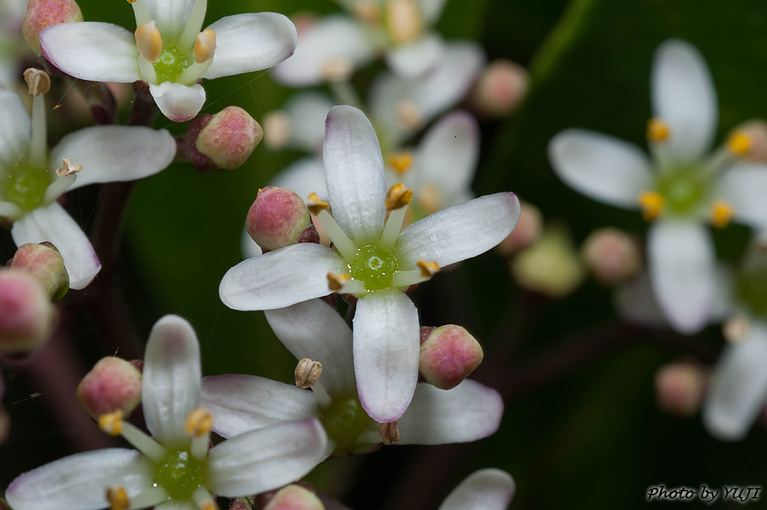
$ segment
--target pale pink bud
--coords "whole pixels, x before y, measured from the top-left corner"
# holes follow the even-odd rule
[[[301,242],[318,242],[319,238],[312,224],[309,212],[303,200],[295,192],[282,188],[269,186],[260,190],[255,201],[248,212],[246,220],[246,230],[253,240],[265,251],[273,250]]]
[[[733,133],[741,133],[747,136],[747,150],[743,156],[745,160],[749,161],[762,163],[767,162],[767,122],[760,120],[751,120],[741,124],[733,130]]]
[[[641,258],[637,241],[626,233],[613,228],[602,228],[589,235],[582,245],[582,255],[587,265],[600,282],[612,285],[624,281],[637,273],[641,265]]]
[[[23,34],[28,45],[35,54],[39,56],[41,53],[41,48],[39,36],[40,32],[46,28],[57,24],[83,21],[83,16],[77,3],[73,0],[29,0],[27,6],[26,14],[23,21]]]
[[[18,248],[10,264],[11,268],[23,270],[39,281],[47,292],[53,301],[58,301],[66,294],[69,288],[69,276],[64,264],[63,258],[57,248],[49,242],[44,242],[39,244],[31,243],[24,244]]]
[[[260,125],[244,110],[235,106],[230,106],[215,115],[201,115],[195,118],[190,124],[188,133],[190,160],[197,169],[202,170],[216,169],[221,170],[235,169],[244,164],[263,137],[263,131]]]
[[[699,410],[707,380],[706,374],[700,366],[687,362],[678,362],[666,365],[657,371],[655,377],[656,400],[660,408],[671,414],[682,416],[691,416]]]
[[[520,216],[516,225],[510,234],[498,245],[497,250],[504,256],[509,256],[518,251],[526,248],[532,245],[537,239],[541,232],[543,221],[542,213],[537,207],[529,203],[522,202]]]
[[[301,485],[292,484],[278,490],[271,498],[268,503],[263,506],[263,510],[325,510],[324,505],[314,493]]]
[[[473,90],[471,98],[478,112],[485,115],[496,116],[503,116],[511,113],[518,107],[527,90],[528,84],[528,73],[524,68],[508,60],[499,59],[492,62],[485,68]]]
[[[30,352],[40,346],[51,336],[56,320],[56,311],[43,287],[35,278],[24,271],[8,268],[0,268],[0,352],[7,353],[19,353]]]
[[[511,262],[511,269],[513,277],[523,287],[553,297],[561,297],[573,291],[583,280],[585,276],[585,269],[569,235],[564,227],[548,227],[533,245],[517,254]]]
[[[77,388],[77,397],[83,407],[94,417],[122,410],[125,416],[129,415],[141,401],[141,386],[142,378],[141,374],[132,363],[116,357],[105,357],[98,361],[88,374],[82,379]]]
[[[474,337],[463,328],[455,325],[446,325],[435,328],[422,328],[419,367],[420,374],[427,382],[440,389],[449,389],[455,387],[477,368],[483,359],[483,351],[481,346]]]

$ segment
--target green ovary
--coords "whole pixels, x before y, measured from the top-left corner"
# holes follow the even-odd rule
[[[767,266],[741,272],[737,277],[735,282],[736,292],[736,296],[739,301],[747,306],[752,313],[762,318],[767,318]]]
[[[399,264],[397,259],[393,254],[382,249],[375,245],[368,245],[359,248],[356,255],[348,264],[351,276],[356,280],[361,281],[364,285],[366,290],[371,291],[380,290],[392,287],[393,279],[395,274],[399,269]]]
[[[665,200],[665,205],[672,213],[685,213],[693,211],[701,202],[705,197],[707,189],[707,181],[699,175],[698,169],[682,168],[663,173],[658,177],[657,188],[658,192]]]
[[[155,471],[155,482],[164,489],[172,499],[189,499],[196,489],[203,486],[206,475],[205,465],[185,450],[170,451],[163,460],[157,463]]]
[[[28,211],[37,208],[42,204],[46,190],[51,181],[48,170],[43,168],[37,168],[26,165],[18,165],[13,169],[5,182],[1,191],[3,200],[12,202],[19,206],[22,210]]]
[[[175,46],[164,44],[162,52],[157,61],[153,64],[157,77],[157,83],[170,82],[175,82],[180,75],[188,68],[190,64],[186,56],[179,51]]]
[[[330,407],[324,410],[321,419],[321,421],[328,435],[336,444],[338,449],[343,450],[348,450],[355,446],[359,437],[366,428],[370,424],[370,420],[361,405],[358,399],[352,397],[347,399],[335,400]]]

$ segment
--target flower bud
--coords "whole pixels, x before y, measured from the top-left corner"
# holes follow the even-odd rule
[[[29,0],[27,6],[22,28],[24,37],[31,50],[38,56],[41,54],[41,48],[39,36],[40,32],[46,28],[57,24],[83,21],[83,17],[80,9],[76,1],[72,0]]]
[[[749,142],[749,147],[747,152],[744,156],[744,160],[762,163],[767,162],[767,122],[760,120],[751,120],[741,124],[733,130],[733,133],[740,132],[746,135]]]
[[[560,227],[550,227],[544,231],[540,238],[531,246],[518,254],[511,262],[512,275],[522,287],[554,297],[561,297],[573,291],[582,281],[585,276],[585,270],[581,260],[573,245],[572,241],[566,231]]]
[[[263,131],[260,125],[244,110],[235,106],[230,106],[215,115],[200,115],[191,121],[187,135],[189,143],[189,159],[198,170],[210,170],[214,169],[223,170],[234,169],[244,164],[263,137]]]
[[[315,242],[307,229],[316,231],[312,225],[310,215],[302,198],[292,191],[282,188],[269,186],[260,190],[255,201],[248,212],[246,220],[246,230],[253,240],[265,251],[277,249],[304,241]]]
[[[472,92],[471,100],[478,112],[485,115],[498,117],[510,114],[518,107],[527,90],[528,84],[528,73],[524,68],[508,60],[499,59],[492,62],[484,69]]]
[[[306,488],[296,484],[292,484],[278,490],[273,496],[268,503],[263,506],[263,510],[324,510],[324,505],[314,493]]]
[[[477,368],[483,359],[483,351],[481,346],[474,337],[463,328],[455,325],[447,325],[435,328],[421,328],[421,340],[419,368],[420,375],[429,383],[438,388],[446,390],[455,387]]]
[[[39,244],[31,243],[24,244],[18,248],[10,264],[11,268],[24,270],[40,282],[52,300],[57,301],[64,297],[69,288],[69,276],[64,264],[63,258],[57,248],[49,242],[44,242]]]
[[[132,363],[116,357],[105,357],[98,361],[91,371],[82,379],[77,388],[77,397],[83,407],[94,417],[112,413],[120,409],[126,417],[134,410],[141,400],[141,391],[142,375]]]
[[[706,375],[700,366],[687,362],[679,362],[666,365],[657,371],[655,377],[656,400],[660,408],[671,414],[681,416],[690,416],[696,413],[700,407],[706,384]]]
[[[543,220],[541,211],[535,206],[526,202],[522,202],[520,216],[518,221],[515,227],[509,235],[498,245],[497,249],[501,255],[507,257],[518,251],[526,248],[530,246],[536,241],[540,234],[542,227]]]
[[[600,282],[611,285],[619,283],[626,280],[637,273],[641,265],[641,257],[637,243],[632,237],[621,231],[613,228],[602,228],[589,235],[582,245],[582,254],[587,266]]]
[[[9,268],[0,268],[0,352],[8,354],[30,352],[44,343],[51,335],[55,325],[56,313],[55,309],[41,284],[32,276],[25,271]]]

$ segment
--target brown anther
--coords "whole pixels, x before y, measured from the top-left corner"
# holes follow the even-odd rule
[[[434,261],[428,262],[424,260],[419,260],[417,263],[418,268],[421,270],[421,276],[425,278],[429,278],[436,274],[440,269],[439,265]]]
[[[110,505],[111,510],[128,510],[130,506],[130,501],[124,487],[120,486],[111,486],[107,488],[106,494],[106,498]]]
[[[197,408],[188,415],[185,425],[185,434],[190,437],[200,437],[209,433],[212,428],[213,419],[210,412],[203,408]]]
[[[402,183],[397,183],[388,190],[385,201],[385,206],[386,210],[390,211],[406,207],[411,201],[413,197],[413,192]]]
[[[121,434],[123,427],[123,420],[124,414],[122,410],[119,409],[111,413],[107,413],[99,416],[98,421],[99,428],[104,432],[112,436],[117,436]]]
[[[671,134],[669,125],[661,119],[653,118],[648,121],[646,135],[648,139],[653,142],[663,142],[667,140]]]
[[[63,158],[63,166],[56,169],[56,174],[61,177],[67,176],[73,173],[79,173],[82,169],[82,165],[75,165],[67,158]]]
[[[324,81],[331,82],[338,82],[347,81],[353,72],[354,70],[353,62],[349,59],[344,57],[339,57],[335,58],[328,58],[321,64],[320,71],[320,75]]]
[[[49,75],[45,72],[41,70],[33,68],[29,68],[24,71],[23,76],[25,81],[29,88],[27,92],[31,95],[36,96],[47,93],[50,89],[51,83]]]
[[[322,372],[322,365],[319,361],[314,361],[308,358],[303,358],[298,363],[294,372],[296,386],[302,389],[307,389],[313,386],[318,380]]]
[[[420,129],[425,123],[423,115],[417,105],[413,102],[409,100],[402,100],[396,105],[397,116],[400,122],[407,127],[414,130]]]
[[[381,19],[381,9],[378,3],[373,0],[360,0],[353,5],[353,13],[356,18],[365,23],[372,25],[377,25]]]
[[[390,445],[400,440],[400,434],[397,425],[397,421],[392,422],[379,424],[379,433],[382,439],[383,445]]]
[[[137,48],[143,58],[152,63],[156,62],[162,54],[162,37],[160,32],[156,25],[156,21],[150,21],[137,27],[134,33],[134,36]]]
[[[387,19],[389,31],[391,38],[395,44],[407,44],[413,42],[419,38],[423,30],[423,22],[418,3],[416,0],[388,0],[387,5]]]
[[[329,272],[327,275],[329,289],[333,292],[337,292],[341,290],[345,284],[350,281],[350,276],[343,274],[338,274]]]
[[[316,193],[311,193],[308,197],[307,207],[310,213],[316,216],[323,210],[327,210],[330,206],[329,203],[320,199]]]
[[[403,174],[412,167],[414,160],[414,156],[412,152],[408,151],[402,151],[393,154],[388,157],[387,161],[390,166],[399,174]]]
[[[216,33],[211,29],[205,29],[197,35],[193,50],[195,58],[195,62],[199,64],[207,61],[213,57],[216,47]]]
[[[727,320],[722,327],[722,334],[727,341],[731,343],[737,343],[743,340],[750,330],[750,322],[746,316],[742,315],[736,315]]]

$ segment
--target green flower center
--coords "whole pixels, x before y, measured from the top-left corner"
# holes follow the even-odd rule
[[[47,169],[34,167],[24,164],[16,166],[11,172],[3,186],[2,190],[2,198],[7,201],[13,202],[23,210],[28,211],[37,208],[42,204],[46,190],[51,181],[49,173]]]
[[[658,176],[657,187],[658,193],[664,197],[666,206],[668,210],[674,213],[688,213],[695,209],[705,197],[707,191],[708,183],[695,168],[681,168],[667,172],[663,172]]]
[[[359,437],[369,424],[370,420],[357,398],[351,397],[346,399],[334,400],[331,406],[323,411],[321,421],[328,435],[336,444],[338,449],[343,450],[348,450],[354,447]]]
[[[752,313],[763,318],[767,318],[767,267],[759,267],[744,271],[738,274],[735,281],[735,288],[736,298],[742,303],[747,306]]]
[[[174,45],[163,43],[163,48],[160,56],[157,61],[153,63],[154,68],[157,75],[157,83],[170,82],[175,82],[180,75],[188,68],[190,64],[186,54],[182,54]]]
[[[156,465],[155,474],[155,482],[164,489],[172,499],[189,499],[196,489],[203,486],[206,473],[205,465],[185,450],[169,451],[164,459]]]
[[[392,287],[393,279],[395,274],[399,269],[399,263],[397,259],[393,254],[382,249],[375,245],[367,245],[358,249],[356,255],[348,264],[351,276],[356,280],[361,281],[364,285],[366,290],[371,291],[380,290]]]

